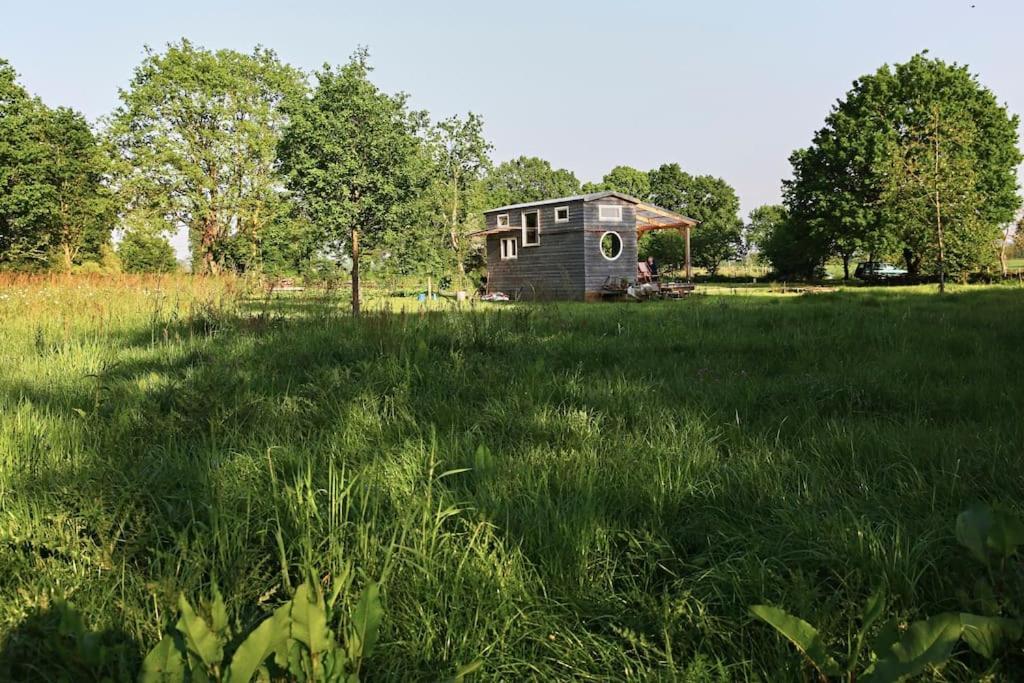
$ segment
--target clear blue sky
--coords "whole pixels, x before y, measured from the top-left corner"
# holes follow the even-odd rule
[[[483,114],[497,161],[524,154],[540,156],[574,171],[582,180],[597,180],[614,165],[626,164],[645,169],[674,160],[691,172],[721,175],[737,188],[746,211],[762,203],[778,201],[780,180],[788,175],[790,151],[807,144],[834,100],[848,89],[853,79],[887,62],[903,61],[922,48],[945,60],[968,64],[1013,112],[1024,112],[1024,3],[1019,0],[798,0],[790,2],[733,1],[561,2],[376,2],[282,1],[68,2],[5,2],[0,23],[0,55],[13,63],[27,88],[52,105],[68,105],[94,119],[112,110],[146,44],[156,47],[184,36],[205,47],[247,50],[258,43],[275,49],[283,60],[310,71],[325,62],[342,63],[359,44],[370,47],[376,83],[388,91],[408,91],[415,107],[429,109],[436,118],[470,110]]]

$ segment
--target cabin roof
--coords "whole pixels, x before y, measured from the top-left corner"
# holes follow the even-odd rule
[[[699,221],[641,200],[626,194],[614,191],[603,191],[598,193],[583,194],[504,206],[487,210],[483,214],[491,214],[514,210],[579,201],[589,202],[609,197],[614,197],[635,205],[638,231],[642,232],[657,229],[680,228],[686,226],[691,227],[697,225]],[[470,236],[479,236],[520,229],[520,227],[511,225],[473,232]]]

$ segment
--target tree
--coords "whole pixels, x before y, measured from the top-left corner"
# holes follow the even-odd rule
[[[581,185],[577,177],[570,171],[563,169],[553,169],[550,163],[540,158],[522,156],[510,161],[503,162],[485,176],[485,190],[489,205],[493,207],[529,202],[578,194],[581,190]]]
[[[902,256],[910,273],[943,272],[950,266],[961,272],[976,268],[993,259],[1000,226],[1011,220],[1020,200],[1016,188],[1016,168],[1022,157],[1017,145],[1017,121],[967,69],[918,54],[905,64],[884,67],[855,81],[845,98],[837,103],[809,147],[793,154],[794,178],[784,184],[785,201],[793,217],[793,229],[807,229],[807,239],[817,244],[828,243],[829,252],[841,255],[847,268],[852,254],[859,251],[878,256]],[[950,145],[956,156],[947,170],[956,174],[946,179],[940,192],[958,200],[961,219],[950,223],[944,234],[953,250],[940,269],[936,218],[925,222],[920,211],[921,188],[925,179],[923,135],[933,143],[941,137],[939,157],[942,166],[942,144]],[[936,181],[934,162],[928,174]],[[927,154],[936,155],[934,143]]]
[[[179,268],[173,247],[166,239],[157,233],[145,229],[135,228],[126,231],[117,247],[117,255],[124,271],[130,273],[165,273],[174,272]]]
[[[643,260],[649,257],[654,257],[661,270],[665,271],[681,269],[685,264],[685,239],[676,230],[654,230],[646,232],[640,239],[638,246],[638,255]]]
[[[743,234],[745,251],[749,254],[755,252],[759,261],[768,261],[764,250],[765,245],[771,240],[773,235],[789,218],[788,212],[783,205],[763,205],[751,210],[748,222],[744,228]]]
[[[722,261],[736,256],[742,243],[742,222],[739,217],[740,203],[735,191],[725,180],[708,175],[693,176],[681,170],[678,164],[665,164],[650,173],[651,197],[653,202],[663,207],[686,215],[700,222],[699,226],[694,229],[691,242],[693,262],[707,271],[711,277],[715,275]]]
[[[7,62],[0,60],[0,263],[23,266],[33,263],[38,267],[57,259],[67,271],[84,258],[100,259],[102,246],[108,244],[115,217],[114,205],[105,183],[108,162],[83,115],[66,108],[51,110],[36,98],[32,98],[16,81],[16,74]]]
[[[39,100],[31,97],[17,81],[17,74],[7,61],[0,60],[0,265],[44,264],[50,248],[52,217],[55,200],[55,190],[49,178],[49,151],[46,141],[45,108]]]
[[[55,192],[54,220],[55,242],[59,250],[63,268],[67,270],[84,259],[99,261],[101,257],[101,248],[109,243],[117,217],[115,198],[106,183],[106,178],[111,169],[110,158],[100,146],[82,115],[67,108],[60,108],[47,114],[47,137],[50,149],[51,179]]]
[[[109,134],[120,155],[119,187],[133,221],[151,225],[158,220],[169,233],[183,226],[188,230],[195,270],[213,274],[223,269],[230,236],[245,234],[256,253],[264,227],[283,211],[280,183],[275,173],[275,151],[285,121],[285,104],[303,97],[306,87],[302,73],[280,62],[274,52],[258,46],[250,55],[230,50],[208,51],[184,40],[169,45],[160,55],[147,48],[145,60],[136,69],[128,89],[120,92],[122,103],[111,118]]]
[[[588,193],[604,191],[614,191],[623,193],[642,200],[646,200],[651,191],[650,178],[649,174],[629,166],[620,165],[614,168],[604,176],[601,183],[588,183],[584,185],[583,191]]]
[[[923,236],[918,247],[919,252],[934,254],[940,292],[944,292],[947,269],[947,244],[949,237],[954,236],[954,272],[964,273],[970,265],[981,262],[984,257],[975,251],[985,250],[984,230],[978,218],[982,210],[975,175],[976,162],[972,156],[973,130],[958,102],[932,102],[926,107],[918,107],[919,117],[900,130],[896,142],[892,147],[893,156],[886,199],[907,230]]]
[[[360,49],[345,66],[336,69],[326,65],[316,74],[318,84],[311,98],[300,102],[290,109],[291,118],[281,140],[278,155],[289,186],[306,214],[319,229],[327,245],[337,250],[348,248],[352,257],[352,309],[355,316],[360,312],[359,272],[360,234],[371,248],[398,228],[402,208],[418,189],[416,166],[420,156],[420,141],[416,136],[418,121],[407,109],[405,95],[389,95],[379,90],[369,79],[368,52]]]
[[[477,226],[481,211],[487,207],[482,181],[491,164],[489,154],[492,148],[483,136],[483,120],[471,112],[464,120],[457,117],[450,117],[433,126],[429,135],[429,142],[435,173],[431,188],[437,210],[436,214],[444,228],[459,276],[465,277],[466,248],[468,243],[467,233]]]

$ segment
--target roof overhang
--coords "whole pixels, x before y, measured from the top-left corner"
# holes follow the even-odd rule
[[[589,202],[610,197],[618,198],[635,206],[637,232],[641,233],[653,230],[674,229],[686,229],[698,225],[699,221],[641,200],[626,194],[614,191],[604,191],[596,193],[585,194],[504,206],[487,210],[485,214],[501,213],[513,210],[579,201]],[[469,237],[489,235],[520,230],[519,226],[502,226],[469,233]]]
[[[671,229],[682,229],[691,228],[697,225],[699,221],[649,203],[637,201],[635,209],[638,234],[654,230]]]
[[[504,232],[519,231],[523,229],[517,226],[502,226],[468,233],[468,237],[487,236]]]

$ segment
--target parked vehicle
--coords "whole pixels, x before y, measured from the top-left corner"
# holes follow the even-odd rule
[[[871,261],[858,263],[854,273],[855,277],[862,280],[869,281],[887,280],[905,277],[908,273],[907,269],[900,268],[883,262]]]

